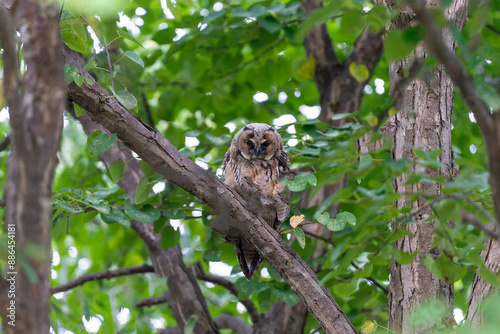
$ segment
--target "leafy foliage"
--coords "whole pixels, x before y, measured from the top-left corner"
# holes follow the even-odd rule
[[[160,1],[133,0],[128,2],[116,1],[117,6],[105,11],[95,0],[90,7],[80,8],[77,1],[67,1],[60,20],[64,43],[90,60],[86,67],[101,86],[109,89],[109,98],[114,98],[170,140],[182,153],[204,168],[220,175],[220,166],[235,130],[250,122],[262,122],[276,125],[286,144],[293,169],[302,171],[292,180],[283,180],[291,194],[292,215],[304,217],[297,227],[285,222],[282,233],[297,253],[311,265],[319,268],[320,285],[325,285],[358,329],[362,326],[366,332],[386,332],[376,325],[388,322],[387,294],[373,282],[387,288],[390,259],[407,265],[418,254],[396,251],[390,243],[408,236],[407,229],[390,229],[391,221],[401,225],[412,224],[413,208],[397,209],[394,204],[400,197],[391,183],[392,177],[408,174],[408,185],[419,181],[440,186],[444,196],[425,197],[422,193],[408,194],[411,199],[427,201],[433,210],[429,220],[436,221],[436,237],[432,244],[442,255],[436,259],[426,256],[423,262],[433,274],[455,285],[455,307],[465,312],[465,302],[475,273],[494,286],[500,286],[499,280],[484,264],[480,254],[485,236],[462,220],[462,212],[468,212],[485,224],[493,211],[483,139],[475,123],[471,122],[463,100],[457,94],[453,119],[453,150],[460,172],[454,180],[426,177],[420,168],[411,173],[414,163],[423,168],[440,169],[439,152],[414,151],[414,161],[392,159],[390,142],[369,153],[360,154],[356,141],[372,131],[370,122],[393,102],[388,93],[388,60],[399,60],[412,52],[424,35],[419,27],[388,33],[384,57],[371,75],[359,111],[352,115],[356,121],[339,127],[328,126],[309,110],[319,102],[314,80],[315,59],[306,57],[301,40],[311,26],[325,21],[340,59],[348,56],[359,33],[367,26],[375,30],[385,26],[395,14],[365,1],[332,1],[306,18],[298,2],[273,0],[217,2],[192,0]],[[164,249],[180,245],[187,265],[201,262],[207,272],[216,265],[232,268],[228,278],[239,288],[239,298],[249,298],[261,312],[266,312],[280,299],[293,306],[299,299],[268,264],[252,282],[242,279],[233,249],[209,228],[213,220],[209,208],[188,193],[159,178],[148,166],[142,165],[147,175],[139,182],[133,202],[116,184],[122,179],[127,161],[115,160],[108,173],[97,157],[115,145],[118,137],[97,131],[85,137],[78,122],[69,117],[64,130],[59,164],[54,182],[52,233],[54,251],[52,285],[62,284],[83,274],[148,263],[148,250],[130,227],[130,219],[155,226]],[[77,333],[84,330],[83,318],[97,317],[104,333],[151,333],[154,329],[176,324],[172,313],[167,307],[134,308],[138,300],[162,295],[166,289],[164,279],[145,274],[88,283],[52,298],[51,324],[58,334],[63,328]],[[493,29],[483,29],[487,23],[499,29],[499,6],[494,0],[491,5],[477,4],[463,33],[451,29],[459,45],[459,55],[475,78],[475,84],[482,98],[493,108],[500,107],[500,97],[489,82],[500,75],[500,45]],[[250,322],[248,315],[239,313],[234,298],[221,286],[200,285],[213,317],[226,312]],[[347,176],[347,185],[314,207],[300,207],[301,195],[314,196],[326,186]],[[326,241],[311,237],[301,229],[306,222],[323,224],[334,234]],[[366,66],[352,62],[348,71],[360,83],[370,77]],[[66,82],[93,84],[90,78],[83,78],[74,67],[65,66]],[[416,321],[430,321],[434,307],[424,305]],[[5,182],[7,152],[0,152],[0,181]],[[327,244],[329,248],[325,255],[315,257],[316,247]],[[310,316],[305,329],[306,333],[319,326]],[[336,203],[341,211],[333,218],[327,209]],[[192,330],[195,322],[190,318],[184,332]],[[493,329],[498,317],[491,316],[488,324]],[[8,134],[8,125],[2,122],[0,132]],[[385,137],[373,132],[373,143]],[[427,69],[436,65],[429,57]],[[347,117],[338,113],[336,120]]]

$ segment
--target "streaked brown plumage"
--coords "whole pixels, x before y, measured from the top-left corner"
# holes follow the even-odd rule
[[[271,227],[278,229],[288,216],[290,211],[288,198],[282,193],[285,188],[280,178],[288,175],[290,171],[289,167],[290,163],[282,141],[281,137],[272,126],[260,123],[254,123],[245,126],[237,132],[225,157],[223,164],[225,183],[233,188],[241,187],[252,188],[261,193],[261,203],[266,206],[274,206],[276,213],[269,217],[264,217]],[[231,238],[226,239],[234,245],[237,257],[242,271],[249,280],[256,273],[263,261],[256,249],[247,241],[242,238]]]

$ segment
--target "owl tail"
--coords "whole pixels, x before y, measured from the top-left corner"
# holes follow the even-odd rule
[[[248,280],[250,281],[251,279],[258,270],[262,264],[263,260],[260,255],[254,247],[249,243],[245,240],[240,238],[234,245],[238,261],[240,265],[242,271]]]

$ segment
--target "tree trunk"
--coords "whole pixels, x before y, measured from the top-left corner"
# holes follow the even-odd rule
[[[9,296],[9,305],[14,305],[15,327],[10,325],[5,329],[7,333],[45,334],[49,332],[49,297],[51,252],[50,227],[52,212],[52,186],[53,174],[57,159],[56,154],[59,149],[65,101],[64,59],[61,50],[61,42],[59,30],[59,9],[51,5],[40,5],[36,2],[18,1],[16,5],[15,21],[21,33],[24,57],[27,69],[20,85],[17,75],[18,67],[14,64],[5,62],[6,58],[17,58],[16,50],[4,44],[7,40],[2,32],[2,46],[5,50],[4,55],[4,70],[6,81],[6,93],[10,114],[12,148],[8,161],[8,173],[5,190],[6,213],[5,218],[8,234],[16,244],[11,249],[15,256],[15,267],[9,265],[6,270],[11,292],[15,286],[15,297]],[[10,20],[6,25],[14,26]]]
[[[386,129],[394,144],[394,160],[405,159],[416,163],[415,149],[428,152],[438,149],[441,153],[439,159],[443,167],[438,171],[434,169],[426,168],[423,173],[427,177],[442,175],[448,178],[453,177],[453,156],[451,144],[451,120],[453,105],[453,84],[441,65],[432,72],[432,77],[425,80],[417,79],[408,86],[401,110],[394,118],[388,121]],[[397,208],[411,208],[413,212],[419,211],[413,222],[405,227],[393,224],[392,229],[407,228],[413,234],[395,242],[394,247],[398,250],[408,253],[418,251],[418,254],[409,265],[400,265],[393,257],[390,270],[389,313],[390,311],[389,326],[395,333],[427,333],[431,327],[417,327],[411,322],[412,313],[422,301],[429,299],[439,299],[445,302],[451,310],[453,302],[453,286],[432,275],[423,264],[424,257],[428,254],[435,259],[440,255],[432,246],[434,235],[434,221],[426,221],[431,214],[431,207],[424,208],[425,200],[412,201],[406,196],[397,201]],[[441,191],[439,185],[421,182],[411,185],[404,185],[409,176],[404,175],[394,180],[395,190],[400,193],[413,193],[420,192],[426,195],[440,195]],[[448,9],[447,17],[458,22],[459,29],[463,24],[467,10],[463,10],[466,2],[458,0]],[[390,63],[390,75],[391,83],[396,82],[411,65],[409,59],[402,61]],[[405,7],[395,24],[399,28],[404,28],[415,24],[415,17],[412,11]],[[421,44],[413,56],[426,58],[427,52]],[[446,30],[443,34],[449,48],[454,50],[455,46],[449,34]],[[413,171],[423,167],[415,163]]]

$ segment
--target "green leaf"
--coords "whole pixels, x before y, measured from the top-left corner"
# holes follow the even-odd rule
[[[126,227],[130,227],[130,222],[126,215],[120,210],[113,207],[112,207],[110,212],[111,213],[107,214],[101,212],[100,214],[101,218],[105,223],[109,224],[114,223],[118,223]]]
[[[109,88],[118,101],[127,109],[129,110],[134,109],[137,105],[137,100],[134,95],[125,90],[121,90],[117,92],[110,86]]]
[[[427,269],[433,274],[439,278],[446,281],[448,284],[452,284],[462,278],[467,272],[467,268],[461,265],[457,264],[450,260],[447,256],[443,255],[439,256],[435,261],[430,254],[425,254],[424,257],[423,262]]]
[[[260,292],[265,290],[269,288],[267,284],[260,282],[249,281],[245,278],[244,277],[240,277],[236,282],[236,288],[237,286],[239,292],[238,296],[241,297],[245,297],[257,294]]]
[[[109,150],[115,143],[117,139],[117,135],[112,133],[111,137],[107,134],[98,134],[92,141],[90,145],[90,151],[89,149],[90,156],[95,157],[96,157]]]
[[[296,305],[300,300],[298,296],[292,291],[288,285],[284,285],[281,289],[274,287],[271,290],[273,295],[277,297],[277,299],[286,303],[292,306]]]
[[[74,33],[72,29],[71,31],[66,31],[61,33],[64,42],[69,48],[75,51],[82,53],[86,52],[87,48],[85,41],[84,41],[75,33]]]
[[[252,17],[257,17],[257,18],[263,15],[267,12],[267,8],[264,6],[259,4],[255,4],[250,10],[250,13]]]
[[[354,226],[355,224],[356,226],[356,217],[351,213],[347,211],[343,211],[343,212],[337,214],[336,218],[334,218],[340,222],[346,223]]]
[[[216,11],[210,13],[210,14],[203,18],[201,22],[202,24],[211,22],[217,19],[226,14],[226,10],[221,10],[217,12],[214,12]]]
[[[393,252],[394,258],[398,263],[402,265],[406,265],[412,262],[415,257],[418,253],[418,251],[415,251],[410,253],[404,252],[398,249],[393,249]]]
[[[161,211],[149,205],[145,205],[141,210],[137,209],[134,205],[128,203],[124,210],[127,215],[132,219],[144,223],[149,223],[155,221],[161,217]]]
[[[73,80],[78,87],[81,87],[82,86],[85,79],[83,76],[79,75],[75,75],[73,78]]]
[[[357,64],[356,62],[352,62],[349,66],[349,72],[350,74],[356,81],[361,82],[365,82],[370,77],[370,73],[366,66],[363,64]]]
[[[369,262],[370,263],[365,264],[363,268],[362,269],[357,271],[354,273],[355,277],[360,278],[365,278],[370,276],[373,270],[373,263]]]
[[[138,54],[132,51],[126,51],[125,53],[125,57],[126,56],[133,61],[143,68],[144,68],[144,62]]]
[[[87,140],[87,151],[90,152],[90,147],[94,139],[98,136],[102,134],[102,132],[101,130],[97,130],[88,135]]]
[[[166,249],[171,248],[177,245],[179,241],[180,237],[180,231],[176,230],[171,226],[168,225],[163,228],[161,238],[161,245],[163,249]]]
[[[192,334],[194,330],[196,323],[197,319],[194,317],[192,317],[188,319],[184,327],[184,334]]]
[[[96,68],[97,68],[97,62],[95,60],[91,60],[93,61],[90,61],[84,66],[85,70],[90,71]]]
[[[241,18],[251,17],[252,15],[253,14],[248,11],[247,11],[240,7],[235,7],[231,12],[232,15],[236,17],[243,17]]]
[[[306,79],[311,79],[313,78],[315,74],[316,64],[315,58],[313,56],[309,56],[309,58],[300,62],[300,63],[297,70],[298,75]]]
[[[300,247],[304,249],[306,245],[305,238],[305,234],[303,230],[299,227],[298,227],[294,229],[294,233],[300,246]]]
[[[433,208],[436,212],[440,220],[445,223],[453,221],[456,222],[461,219],[461,209],[458,202],[456,200],[446,199],[433,204]]]
[[[264,16],[266,17],[261,17],[257,18],[257,23],[266,30],[270,33],[274,33],[281,30],[283,28],[283,24],[273,17],[271,16]]]
[[[327,228],[332,231],[335,232],[343,230],[345,228],[346,222],[344,221],[340,221],[336,219],[329,219],[326,225]]]
[[[316,186],[317,184],[317,179],[315,175],[313,174],[307,174],[309,175],[305,175],[304,178],[305,181],[313,186]]]
[[[393,29],[386,35],[385,42],[385,48],[387,57],[389,61],[399,60],[404,58],[411,54],[414,50],[419,41],[425,36],[422,29],[414,28],[408,28],[403,31],[398,29]]]
[[[489,269],[483,265],[484,266],[481,266],[478,272],[479,275],[481,279],[482,279],[489,284],[497,288],[500,288],[500,281],[498,277]]]
[[[118,35],[128,40],[129,40],[138,45],[144,49],[145,49],[139,41],[127,32],[124,30],[117,30]]]
[[[216,146],[223,146],[225,145],[231,141],[231,136],[230,136],[226,134],[222,134],[222,135],[218,137],[214,135],[211,133],[207,133],[206,135],[205,133],[205,138],[210,141],[210,142]]]
[[[325,225],[331,220],[333,220],[328,212],[327,212],[320,213],[316,213],[314,217],[319,223]]]
[[[111,178],[113,182],[118,183],[122,178],[124,174],[125,170],[125,163],[123,160],[119,159],[114,161],[110,164],[109,170],[110,172]]]
[[[143,177],[138,183],[136,190],[135,195],[134,201],[136,205],[140,204],[147,200],[151,191],[152,186],[149,182],[148,178],[147,177]]]
[[[83,212],[83,209],[80,207],[74,204],[67,202],[63,200],[58,200],[54,205],[55,207],[59,207],[64,209],[65,211],[73,213],[79,213]]]
[[[339,296],[343,298],[345,298],[351,296],[356,290],[356,280],[352,279],[348,282],[336,284],[333,287],[333,292]]]
[[[283,181],[284,185],[289,189],[294,192],[298,192],[302,191],[306,188],[308,183],[314,186],[318,185],[317,184],[317,178],[312,174],[309,174],[305,175],[296,175],[293,180],[294,181],[285,179]]]

